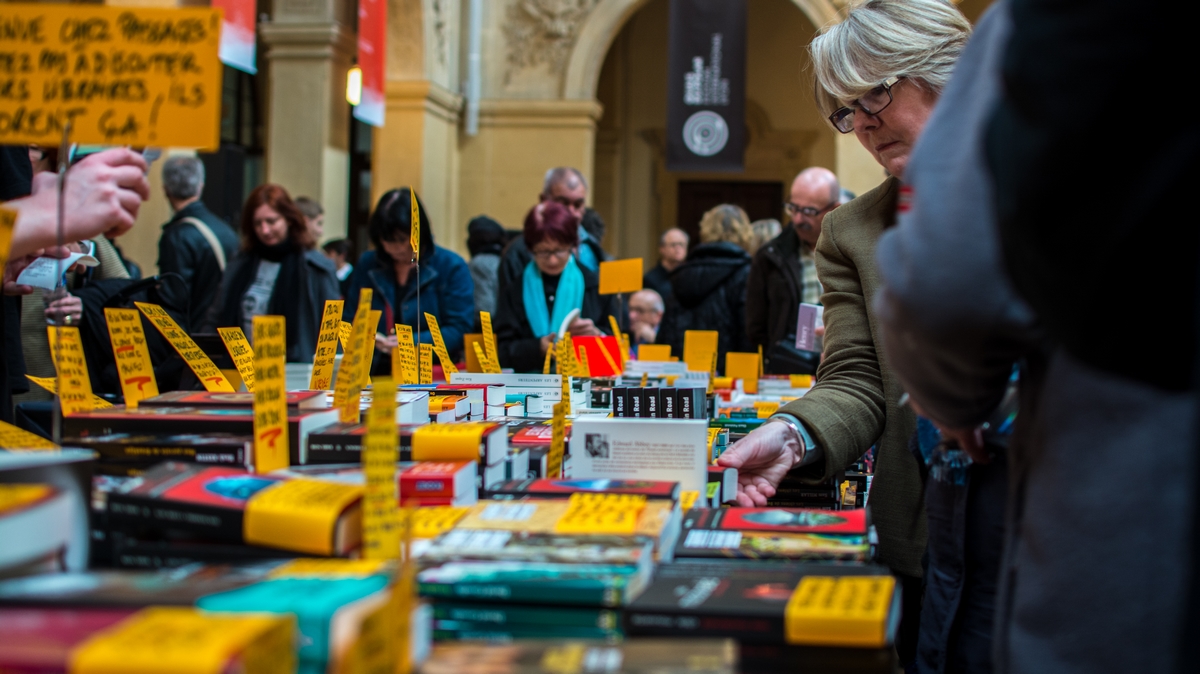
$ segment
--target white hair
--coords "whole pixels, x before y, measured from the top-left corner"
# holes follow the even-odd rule
[[[947,0],[867,0],[850,10],[845,20],[829,27],[811,42],[810,51],[815,75],[814,94],[818,106],[825,117],[865,94],[890,77],[907,77],[939,94],[950,79],[954,67],[971,33],[971,25],[958,9]]]
[[[543,193],[549,195],[554,185],[561,183],[569,183],[578,180],[586,190],[588,187],[587,181],[579,170],[571,167],[556,167],[548,170],[544,176]]]

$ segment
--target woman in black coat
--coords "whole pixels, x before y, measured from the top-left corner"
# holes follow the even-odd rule
[[[573,310],[580,309],[580,315],[571,322],[568,329],[572,336],[599,336],[609,331],[609,315],[620,317],[616,295],[600,297],[598,276],[578,263],[575,254],[579,244],[578,219],[565,207],[553,201],[546,201],[535,206],[526,217],[523,232],[524,242],[534,258],[526,264],[518,284],[511,284],[498,296],[495,322],[498,356],[502,366],[512,368],[517,372],[541,372],[548,349],[554,344],[560,325]]]

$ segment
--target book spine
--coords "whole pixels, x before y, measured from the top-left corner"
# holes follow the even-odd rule
[[[638,387],[631,387],[629,390],[629,404],[626,416],[636,418],[644,416],[643,413],[645,389]]]
[[[436,599],[456,599],[489,602],[526,602],[551,605],[577,605],[607,607],[621,606],[626,599],[624,588],[601,581],[569,586],[552,581],[521,583],[482,583],[462,582],[450,584],[418,582],[420,596]]]
[[[664,610],[629,607],[625,611],[625,631],[628,636],[667,637],[711,637],[730,638],[751,643],[785,643],[785,626],[781,607],[779,616],[702,615]]]
[[[670,419],[680,418],[678,414],[677,407],[678,396],[675,388],[668,387],[659,389],[659,407],[660,417]]]
[[[612,408],[614,417],[622,418],[627,416],[628,396],[628,387],[614,387],[612,390]]]
[[[679,418],[686,419],[691,419],[696,418],[692,408],[693,399],[690,389],[679,388],[675,389],[677,402],[677,406]]]
[[[517,639],[550,638],[609,640],[620,638],[622,634],[620,630],[592,628],[540,626],[521,628],[513,626],[498,627],[481,624],[463,623],[459,624],[455,621],[434,621],[433,641],[489,641],[506,643]]]
[[[108,462],[153,465],[163,461],[187,461],[206,464],[244,466],[246,461],[246,443],[236,443],[197,446],[182,444],[142,445],[131,445],[116,442],[108,443],[83,444],[86,448],[99,453],[99,460]]]
[[[537,625],[613,629],[621,626],[618,612],[608,609],[577,608],[573,607],[549,608],[542,606],[513,606],[505,604],[476,604],[445,602],[438,601],[433,604],[433,616],[435,620],[463,621],[480,625],[515,626],[533,626]]]
[[[642,418],[659,418],[659,390],[656,388],[647,388],[643,390],[643,401]]]
[[[399,492],[402,499],[410,497],[453,497],[455,493],[455,479],[453,475],[434,475],[426,474],[412,475],[405,473],[400,476],[399,485]]]
[[[157,531],[177,531],[201,534],[210,540],[237,543],[243,543],[243,524],[244,514],[242,510],[160,500],[125,494],[112,493],[107,496],[107,510],[110,523],[114,529],[135,529],[146,528]]]

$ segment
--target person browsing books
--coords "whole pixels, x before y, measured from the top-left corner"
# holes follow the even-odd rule
[[[580,312],[566,327],[572,336],[601,336],[601,326],[609,326],[609,316],[620,316],[616,295],[600,297],[598,275],[580,264],[575,256],[579,243],[579,216],[565,206],[553,201],[542,201],[529,212],[524,222],[523,241],[534,256],[525,266],[518,285],[514,284],[498,296],[495,326],[499,359],[503,367],[510,367],[519,372],[541,371],[545,357],[563,324],[576,311]]]
[[[407,188],[389,190],[380,199],[369,221],[369,233],[374,249],[363,253],[352,275],[345,299],[343,321],[352,322],[357,309],[361,289],[372,288],[372,308],[381,312],[379,323],[374,327],[376,344],[372,375],[391,372],[391,353],[398,343],[395,327],[397,323],[412,326],[418,343],[433,343],[432,334],[424,315],[428,313],[436,319],[449,355],[457,361],[461,356],[464,334],[470,331],[474,322],[473,282],[466,262],[456,253],[435,244],[430,221],[425,204]],[[411,239],[412,223],[412,198],[417,198],[420,245],[419,257],[415,260]]]

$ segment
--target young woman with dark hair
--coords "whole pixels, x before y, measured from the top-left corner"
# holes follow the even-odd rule
[[[390,190],[382,196],[369,220],[369,233],[374,249],[364,253],[350,278],[343,319],[351,322],[358,305],[359,293],[364,287],[373,289],[372,308],[381,311],[380,323],[375,327],[376,350],[372,373],[390,372],[391,352],[398,344],[394,326],[398,323],[412,326],[420,343],[432,343],[432,337],[423,313],[429,313],[436,318],[448,351],[457,360],[462,350],[464,334],[470,331],[474,323],[473,282],[465,261],[457,253],[435,245],[425,205],[418,196],[420,237],[419,280],[411,243],[411,200],[414,196],[408,188]]]
[[[303,216],[285,189],[279,185],[267,184],[255,189],[246,201],[240,222],[241,251],[225,270],[221,289],[209,315],[208,327],[240,327],[252,339],[252,318],[257,315],[282,315],[286,318],[287,362],[312,362],[325,301],[340,298],[335,269],[331,261],[318,251],[311,250],[312,240]]]
[[[579,244],[578,219],[568,208],[552,201],[545,201],[532,208],[525,220],[523,235],[525,244],[534,256],[523,270],[520,286],[497,297],[496,335],[501,366],[514,368],[518,372],[540,371],[545,354],[554,342],[560,325],[572,311],[578,309],[582,313],[568,326],[572,336],[599,336],[608,329],[610,315],[620,316],[616,295],[601,297],[598,292],[599,284],[598,276],[577,262],[575,255]]]

